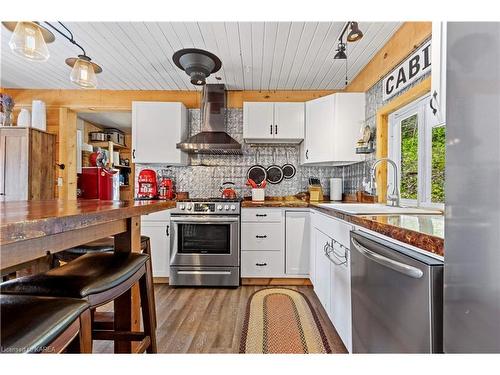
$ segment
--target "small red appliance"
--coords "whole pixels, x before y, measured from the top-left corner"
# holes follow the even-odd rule
[[[117,200],[119,200],[119,185],[118,170],[112,170],[101,167],[82,167],[82,173],[78,176],[77,185],[80,193],[79,197],[83,199]]]
[[[144,169],[139,173],[138,180],[138,198],[143,199],[153,199],[157,197],[158,193],[157,176],[155,171],[150,169]]]
[[[171,178],[161,177],[159,187],[159,199],[161,199],[170,200],[175,199],[176,196],[174,184],[173,180]]]

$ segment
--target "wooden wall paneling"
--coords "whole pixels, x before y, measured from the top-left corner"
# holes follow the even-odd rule
[[[376,118],[376,159],[383,158],[388,156],[388,118],[391,113],[421,97],[429,92],[431,88],[431,78],[429,77],[394,99],[377,111]],[[385,202],[387,194],[387,163],[382,163],[378,166],[376,175],[378,200],[380,202]]]
[[[394,34],[389,40],[375,55],[370,61],[352,81],[346,88],[345,91],[352,92],[365,92],[387,74],[407,56],[413,52],[419,45],[431,36],[432,26],[432,22],[405,22]]]
[[[59,169],[59,175],[63,180],[63,184],[59,188],[59,198],[69,200],[76,199],[77,174],[76,169],[76,134],[77,124],[76,126],[77,113],[67,108],[60,108],[59,113],[59,164],[64,164],[65,168],[63,169]]]
[[[30,129],[29,134],[29,174],[28,178],[29,184],[28,199],[39,200],[53,199],[55,194],[55,160],[55,135],[46,133],[35,129]]]

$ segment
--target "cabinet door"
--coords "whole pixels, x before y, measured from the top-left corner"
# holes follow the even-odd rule
[[[333,133],[332,141],[334,145],[333,150],[333,158],[331,160],[337,164],[350,163],[363,160],[363,155],[356,154],[356,145],[359,138],[360,130],[361,126],[365,123],[365,93],[343,93],[334,95],[335,103]]]
[[[446,121],[446,56],[447,52],[446,45],[447,44],[446,31],[447,26],[445,22],[432,22],[432,29],[431,60],[432,67],[431,76],[431,95],[429,105],[431,110],[433,126],[444,124]]]
[[[307,275],[309,272],[310,227],[309,212],[305,211],[301,212],[295,212],[291,211],[285,213],[285,248],[286,270],[286,274],[291,275]]]
[[[151,222],[143,221],[141,224],[141,234],[150,237],[151,249],[151,256],[153,277],[169,277],[169,264],[170,242],[170,221],[156,222]]]
[[[311,211],[310,216],[310,221],[311,223],[310,228],[310,232],[309,265],[309,278],[314,288],[315,286],[315,270],[316,248],[316,243],[317,231],[313,224],[315,220],[315,213]]]
[[[326,312],[330,312],[330,262],[325,253],[324,249],[326,244],[331,242],[331,239],[323,233],[316,229],[315,228],[316,234],[315,269],[315,279],[314,290]]]
[[[274,132],[275,138],[285,141],[301,141],[304,137],[305,109],[304,103],[274,103]]]
[[[171,102],[132,102],[132,156],[135,163],[162,163],[172,165],[187,165],[188,157],[186,153],[177,149],[176,145],[187,137],[187,114],[185,106],[181,103]]]
[[[0,201],[19,200],[28,200],[28,174],[29,170],[28,165],[28,139],[27,132],[22,129],[2,129],[0,135]]]
[[[274,139],[275,128],[274,127],[274,103],[248,102],[243,103],[243,138],[251,140]]]
[[[334,95],[331,95],[306,102],[306,114],[305,135],[303,155],[303,164],[319,163],[333,160],[333,143],[334,99]]]
[[[330,255],[332,259],[330,266],[330,310],[328,314],[336,330],[347,349],[351,352],[351,298],[350,275],[350,253],[345,249],[338,246],[338,244],[334,244],[335,252]],[[335,254],[346,255],[347,261],[345,264],[346,259],[342,257],[340,258],[336,257]]]

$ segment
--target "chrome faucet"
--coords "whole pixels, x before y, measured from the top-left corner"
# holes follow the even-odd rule
[[[375,161],[371,168],[370,173],[372,181],[372,186],[375,186],[374,181],[375,183],[375,171],[378,164],[385,161],[392,166],[394,170],[394,174],[393,189],[392,194],[387,194],[387,205],[392,206],[399,207],[400,203],[400,196],[398,182],[398,169],[396,163],[392,160],[388,158],[380,158]]]

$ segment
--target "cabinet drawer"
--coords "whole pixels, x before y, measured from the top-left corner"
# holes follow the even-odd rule
[[[241,223],[241,250],[248,250],[257,251],[262,250],[279,251],[283,249],[283,232],[281,223]]]
[[[250,208],[242,209],[241,216],[242,222],[282,222],[282,209],[270,209]]]
[[[284,271],[284,266],[283,253],[274,251],[241,251],[241,277],[275,277],[283,275]]]

